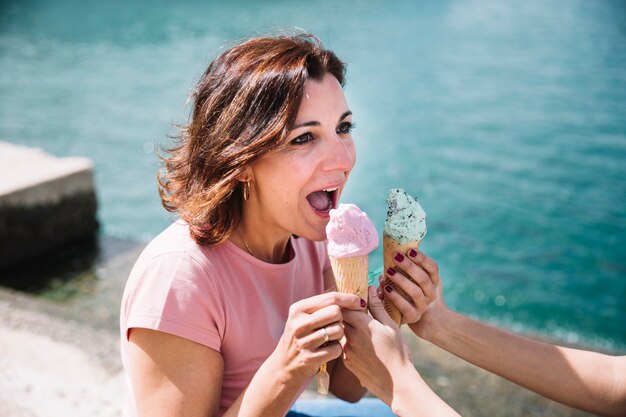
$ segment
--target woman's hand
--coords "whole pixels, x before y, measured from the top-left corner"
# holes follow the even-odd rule
[[[373,316],[353,311],[345,311],[343,315],[346,339],[343,343],[344,363],[348,369],[358,377],[361,383],[371,392],[387,404],[391,405],[394,392],[394,383],[399,383],[398,376],[407,374],[411,375],[415,373],[410,352],[399,332],[399,328],[385,311],[380,299],[376,296],[376,287],[369,286],[369,310]]]
[[[381,279],[381,283],[378,294],[380,298],[388,297],[398,308],[403,315],[403,320],[417,335],[422,337],[432,319],[441,311],[447,309],[443,300],[441,280],[437,263],[419,250],[411,249],[405,254],[397,253],[394,257],[394,263],[409,275],[409,278],[395,268],[389,268],[385,273],[385,277]],[[410,297],[408,300],[403,297],[390,286],[386,284],[386,280],[391,280],[403,290]]]
[[[290,308],[288,317],[283,334],[273,355],[278,362],[280,369],[284,370],[289,378],[294,378],[298,381],[302,381],[316,373],[321,365],[341,356],[342,349],[338,341],[344,336],[343,319],[343,311],[357,311],[362,314],[365,310],[366,302],[355,295],[336,292],[329,292],[302,300],[293,304]]]
[[[285,415],[306,380],[317,372],[321,365],[340,356],[342,351],[341,347],[337,341],[345,335],[342,324],[344,311],[354,310],[363,313],[367,304],[356,295],[333,292],[329,292],[299,301],[291,305],[283,333],[274,351],[255,374],[247,388],[239,397],[224,416],[272,415]]]

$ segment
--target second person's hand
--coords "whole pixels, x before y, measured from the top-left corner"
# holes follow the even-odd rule
[[[405,254],[396,253],[394,257],[396,268],[390,267],[380,279],[379,298],[387,298],[397,306],[403,317],[403,323],[407,323],[416,334],[420,335],[425,329],[422,322],[434,314],[440,309],[445,309],[441,287],[441,280],[437,263],[419,250],[409,249]],[[407,294],[408,300],[394,290],[388,281],[392,282]],[[407,276],[398,270],[406,271]]]
[[[345,338],[343,341],[344,365],[358,377],[362,385],[366,387],[375,395],[389,405],[392,404],[394,391],[397,387],[397,375],[406,373],[411,374],[415,373],[410,352],[402,338],[398,327],[388,315],[377,296],[375,287],[369,286],[369,309],[372,316],[358,312],[350,311],[344,311]]]
[[[369,286],[369,310],[372,316],[354,311],[344,311],[345,338],[343,341],[344,363],[348,369],[354,373],[365,387],[391,407],[392,411],[399,416],[419,416],[458,417],[457,413],[438,397],[428,386],[414,367],[411,352],[401,336],[399,328],[388,315],[376,293],[376,288]]]

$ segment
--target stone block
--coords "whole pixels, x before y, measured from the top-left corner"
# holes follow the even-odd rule
[[[98,228],[96,217],[97,201],[93,181],[93,163],[86,157],[69,157],[57,158],[39,149],[35,149],[0,141],[0,270],[7,269],[27,260],[36,261],[37,256],[76,240],[94,235]]]

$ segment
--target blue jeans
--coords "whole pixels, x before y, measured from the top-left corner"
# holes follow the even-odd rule
[[[337,399],[304,399],[296,401],[291,410],[286,417],[393,417],[394,415],[389,407],[377,398],[365,398],[356,403],[350,403]]]

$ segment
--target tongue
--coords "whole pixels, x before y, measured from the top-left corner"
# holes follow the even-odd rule
[[[323,191],[318,191],[308,195],[307,199],[313,208],[319,211],[324,212],[329,211],[332,207],[332,202],[328,193]]]

